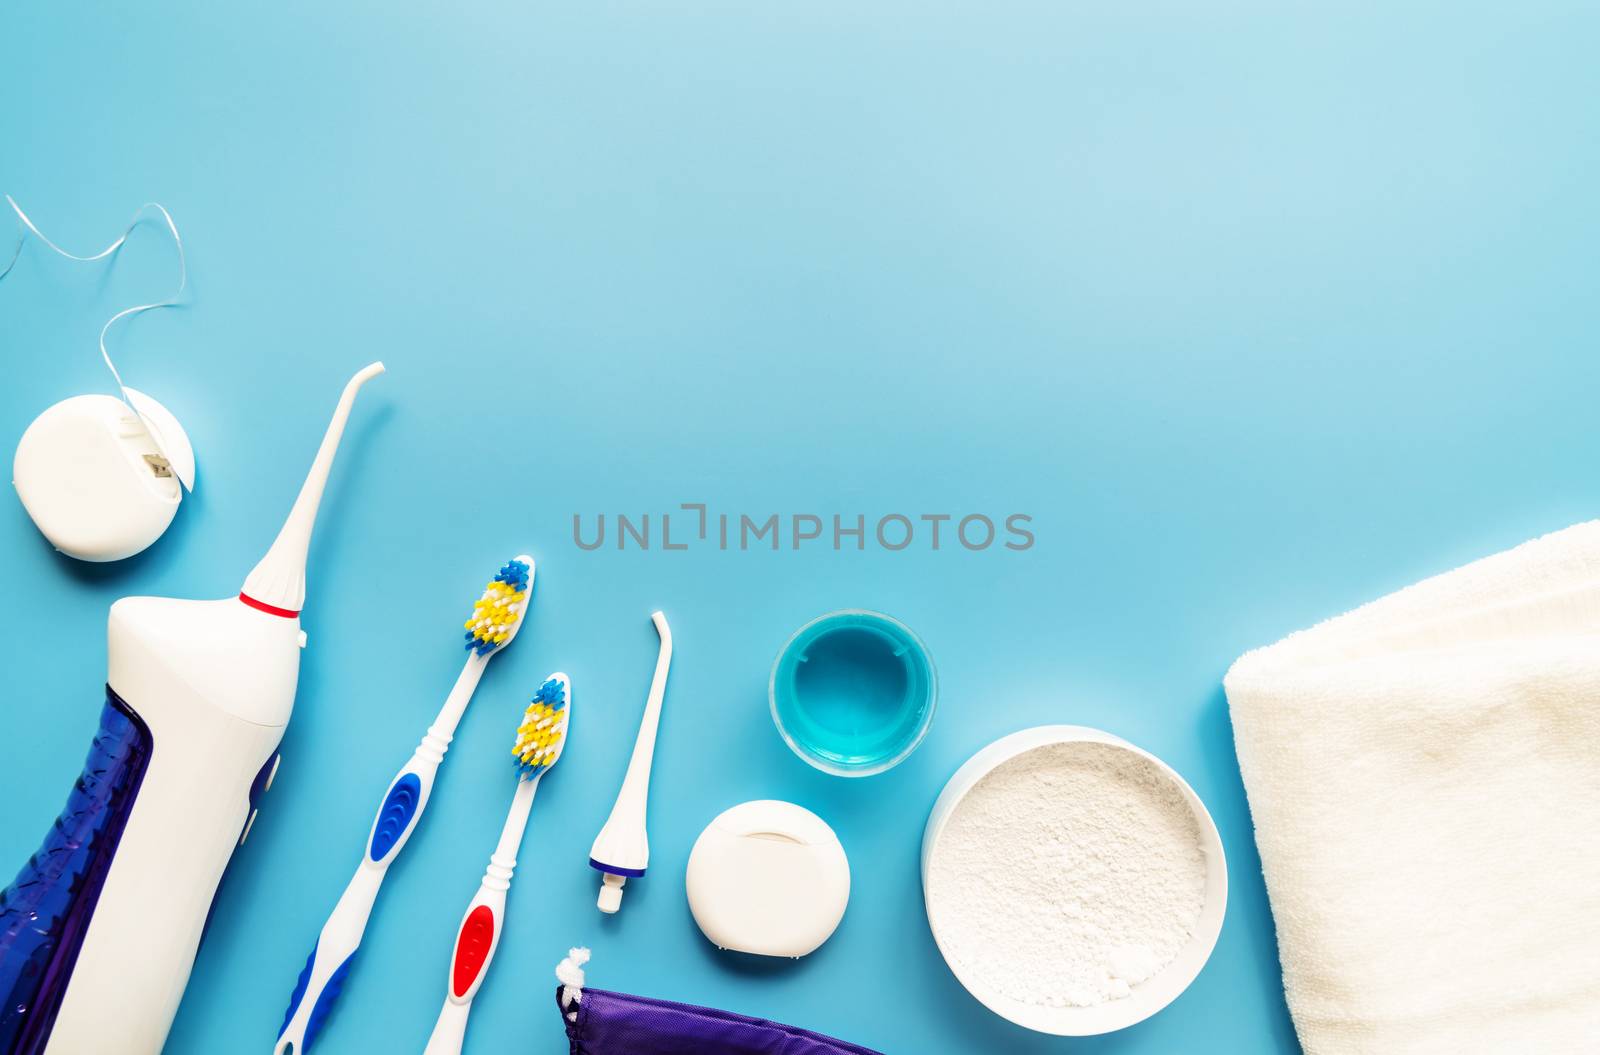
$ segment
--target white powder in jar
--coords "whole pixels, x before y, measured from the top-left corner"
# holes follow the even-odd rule
[[[955,807],[935,845],[929,867],[928,900],[945,955],[965,973],[1012,999],[1042,1007],[1092,1006],[1123,997],[1170,964],[1190,938],[1203,908],[1207,865],[1197,821],[1180,788],[1158,766],[1137,753],[1104,743],[1074,742],[1038,747],[1003,763],[980,780]]]

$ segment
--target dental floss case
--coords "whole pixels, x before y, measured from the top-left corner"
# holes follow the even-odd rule
[[[14,458],[13,481],[23,507],[54,548],[77,559],[93,562],[117,561],[143,551],[162,535],[174,517],[185,489],[193,489],[196,462],[190,440],[173,415],[157,401],[135,390],[123,388],[127,402],[110,395],[83,395],[58,402],[39,415],[23,434]]]
[[[705,936],[720,948],[763,956],[799,958],[815,950],[831,936],[844,914],[849,897],[850,877],[847,856],[835,833],[820,817],[793,803],[759,799],[736,806],[716,817],[697,839],[689,859],[686,884],[691,913]]]

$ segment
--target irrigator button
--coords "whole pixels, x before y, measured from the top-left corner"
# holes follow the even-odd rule
[[[248,795],[248,801],[253,809],[259,799],[270,787],[276,775],[281,759],[281,753],[275,752],[271,758],[259,769],[252,782]]]

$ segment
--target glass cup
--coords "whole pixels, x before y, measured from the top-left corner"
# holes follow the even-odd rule
[[[804,624],[785,644],[774,663],[768,687],[773,719],[784,740],[797,755],[816,768],[835,775],[857,777],[880,773],[903,761],[920,744],[931,724],[937,701],[937,674],[925,645],[909,627],[884,613],[855,609],[832,612]]]

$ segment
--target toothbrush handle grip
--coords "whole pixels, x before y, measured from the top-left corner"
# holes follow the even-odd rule
[[[375,817],[361,864],[326,922],[300,976],[286,1012],[273,1055],[302,1055],[309,1051],[343,987],[390,864],[408,841],[424,810],[438,766],[438,758],[426,756],[421,748],[393,779]]]
[[[485,882],[469,904],[460,924],[451,960],[446,998],[424,1055],[457,1055],[460,1051],[472,1002],[482,983],[499,942],[503,925],[506,894],[505,887],[491,887]]]
[[[302,1055],[310,1049],[341,992],[359,946],[383,876],[383,871],[364,860],[324,926],[297,980],[273,1055]]]

